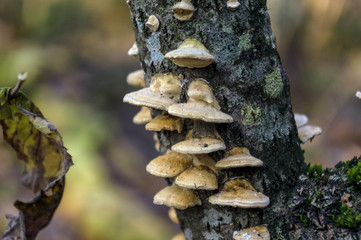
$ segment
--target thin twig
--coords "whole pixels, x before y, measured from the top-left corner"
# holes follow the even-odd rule
[[[10,95],[13,96],[19,92],[21,87],[23,84],[27,79],[28,73],[26,72],[22,73],[19,73],[17,77],[18,79],[16,86],[11,90]]]

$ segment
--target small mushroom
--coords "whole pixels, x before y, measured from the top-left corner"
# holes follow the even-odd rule
[[[218,188],[218,183],[216,174],[209,168],[206,166],[199,166],[195,167],[192,167],[186,170],[182,173],[176,177],[175,182],[178,186],[186,188],[195,189],[210,190],[214,190]]]
[[[152,120],[151,113],[151,112],[150,108],[144,107],[142,107],[140,111],[133,117],[133,123],[136,124],[141,125],[146,124]]]
[[[236,0],[228,0],[227,3],[227,8],[231,10],[236,10],[240,5],[240,3]]]
[[[173,151],[185,154],[204,154],[221,150],[224,150],[226,147],[223,140],[219,135],[218,132],[214,132],[213,136],[205,137],[201,137],[193,135],[193,131],[191,131],[186,135],[186,140],[178,143],[172,146],[172,151]]]
[[[215,60],[214,56],[212,56],[202,43],[195,39],[187,39],[175,50],[168,52],[165,56],[166,59],[169,59],[177,65],[177,66],[191,68],[202,68],[207,66],[214,62]]]
[[[158,30],[160,24],[158,19],[155,15],[151,15],[148,19],[146,23],[146,25],[150,30],[154,32]]]
[[[357,91],[356,93],[356,97],[360,98],[361,100],[361,91]]]
[[[147,85],[145,84],[144,71],[141,69],[132,72],[128,74],[127,79],[127,83],[132,86],[144,88]]]
[[[321,134],[322,133],[322,129],[319,127],[318,126],[306,125],[308,121],[308,117],[306,115],[302,114],[295,113],[294,115],[296,123],[296,125],[298,129],[298,136],[302,143],[305,143],[310,140],[310,141],[316,136]]]
[[[158,138],[157,133],[154,133],[153,136],[153,140],[155,141],[155,145],[154,146],[157,151],[160,152],[160,142]]]
[[[159,205],[164,205],[169,207],[173,207],[177,209],[183,210],[189,207],[193,207],[197,205],[201,205],[202,203],[198,195],[193,190],[189,189],[182,188],[176,185],[172,185],[165,188],[160,191],[154,196],[153,203]]]
[[[168,109],[168,113],[172,115],[184,118],[196,119],[201,120],[206,122],[221,123],[228,123],[233,122],[233,118],[229,115],[222,112],[218,103],[213,94],[211,89],[204,79],[195,79],[189,86],[187,93],[189,98],[187,103],[180,103],[171,105]]]
[[[144,106],[157,109],[163,110],[167,110],[169,106],[179,101],[180,95],[182,89],[180,80],[174,74],[170,73],[164,74],[155,74],[152,78],[150,86],[134,92],[129,93],[124,96],[123,101],[137,106]]]
[[[182,233],[178,234],[171,239],[172,240],[186,240],[185,237],[186,236]]]
[[[246,148],[240,147],[236,147],[226,153],[225,158],[222,159],[215,164],[216,168],[223,169],[233,168],[244,167],[259,167],[263,166],[263,162],[261,160],[254,157],[250,154],[248,149]]]
[[[212,170],[214,173],[218,175],[218,172],[215,166],[215,163],[213,159],[207,154],[198,154],[196,155],[192,155],[193,161],[193,166],[205,166]]]
[[[195,9],[190,0],[183,0],[181,1],[176,3],[172,8],[173,13],[175,18],[181,21],[187,21],[191,19],[196,9]]]
[[[247,208],[263,208],[269,206],[269,198],[263,194],[256,191],[253,187],[247,180],[241,179],[234,179],[225,183],[223,189],[217,194],[213,195],[209,197],[209,202],[212,204],[230,206],[234,207]]]
[[[270,240],[270,235],[266,225],[259,225],[261,226],[257,226],[244,229],[239,231],[234,234],[233,239],[236,240]]]
[[[179,224],[179,220],[177,216],[175,208],[171,207],[168,212],[168,215],[172,222],[177,223],[175,224]]]
[[[182,118],[180,118],[166,114],[163,114],[158,116],[148,123],[145,127],[146,130],[151,131],[159,131],[163,130],[172,131],[177,130],[178,133],[182,133],[181,132],[183,128],[183,122],[184,122]]]
[[[192,163],[192,157],[188,155],[182,154],[175,152],[170,151],[166,154],[158,157],[152,160],[146,167],[146,171],[151,174],[156,176],[163,177],[168,177],[168,178],[177,176],[188,168],[191,167]]]
[[[128,51],[128,55],[131,56],[138,57],[139,52],[138,47],[135,41],[134,43],[130,49]]]

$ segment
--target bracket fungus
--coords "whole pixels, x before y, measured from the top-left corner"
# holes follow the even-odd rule
[[[220,150],[224,150],[226,147],[223,140],[219,135],[217,131],[212,135],[214,136],[201,137],[194,135],[192,130],[188,132],[188,133],[185,141],[180,142],[176,144],[171,147],[172,151],[173,151],[185,154],[204,154],[214,152]]]
[[[227,3],[227,8],[231,10],[236,10],[240,5],[240,3],[236,0],[228,0]]]
[[[169,207],[173,207],[177,209],[183,210],[189,207],[193,207],[199,205],[203,204],[202,203],[198,195],[193,190],[189,189],[182,188],[176,185],[171,185],[161,190],[154,196],[153,203],[159,205],[164,205]]]
[[[195,189],[210,190],[214,190],[218,188],[218,182],[216,174],[209,168],[206,166],[197,166],[189,168],[176,177],[175,182],[175,184],[181,187],[186,188]]]
[[[186,118],[201,120],[206,122],[221,123],[228,123],[233,122],[233,118],[229,115],[221,111],[218,103],[212,92],[212,90],[209,86],[204,79],[195,79],[189,86],[187,93],[189,98],[187,103],[180,103],[171,105],[168,109],[168,113],[175,116]]]
[[[138,57],[139,52],[138,47],[135,41],[134,43],[130,49],[128,51],[128,55],[131,56]]]
[[[157,109],[163,110],[167,110],[169,106],[179,101],[180,94],[182,89],[181,87],[181,83],[177,76],[171,73],[167,73],[165,74],[155,74],[152,78],[150,86],[134,92],[129,93],[124,96],[123,101],[137,106],[144,106]]]
[[[224,169],[242,167],[259,167],[263,166],[263,162],[259,159],[252,156],[247,148],[240,147],[236,147],[226,153],[225,158],[222,159],[215,164],[216,168],[220,169]]]
[[[270,235],[266,225],[259,225],[261,226],[257,226],[244,229],[235,233],[233,237],[234,240],[270,240]]]
[[[190,0],[183,0],[181,1],[176,3],[172,8],[173,13],[175,18],[181,21],[187,21],[191,19],[196,9],[195,9]]]
[[[215,166],[215,163],[213,159],[207,154],[198,154],[196,155],[192,155],[193,161],[193,166],[205,166],[212,170],[212,171],[218,175],[218,172]]]
[[[208,50],[202,43],[195,39],[186,39],[177,49],[169,52],[165,56],[166,59],[169,59],[177,65],[177,66],[191,68],[202,68],[207,66],[214,62],[215,60],[214,56],[210,54]]]
[[[294,115],[296,123],[296,125],[298,129],[298,136],[302,143],[305,143],[310,140],[310,141],[316,136],[321,134],[322,133],[322,129],[320,127],[316,126],[306,125],[308,121],[308,117],[306,115],[302,114],[295,113]]]
[[[355,95],[357,95],[355,96],[361,99],[361,91],[357,91]]]
[[[168,215],[171,221],[177,224],[179,224],[179,220],[177,216],[175,208],[171,207],[168,212]]]
[[[270,201],[268,197],[261,193],[256,191],[253,187],[247,180],[243,179],[234,179],[225,183],[223,189],[217,194],[213,195],[209,197],[209,202],[212,204],[228,206],[244,208],[264,208],[268,206]]]
[[[146,124],[152,120],[151,113],[151,112],[150,108],[146,107],[142,107],[140,111],[133,117],[133,123],[136,124],[141,125]]]
[[[163,114],[158,116],[149,122],[145,127],[146,130],[151,131],[159,131],[163,130],[172,131],[177,130],[178,133],[182,133],[181,132],[183,128],[183,124],[184,120],[182,118],[174,117],[176,116],[171,116],[167,114]]]
[[[169,152],[152,160],[146,167],[146,171],[151,174],[156,176],[163,177],[174,177],[178,175],[184,171],[188,168],[192,166],[192,157],[189,155],[182,154],[175,152],[169,151]]]
[[[144,72],[141,68],[140,70],[132,71],[134,72],[129,73],[126,80],[128,84],[132,86],[144,88],[146,85],[144,76]]]
[[[176,235],[170,240],[186,240],[185,235],[182,233]]]
[[[158,19],[155,15],[151,15],[148,19],[146,23],[146,25],[150,30],[154,32],[158,30],[159,28],[159,26],[160,24]]]

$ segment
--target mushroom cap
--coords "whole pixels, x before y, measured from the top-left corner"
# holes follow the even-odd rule
[[[221,123],[229,123],[233,122],[233,118],[229,115],[222,112],[222,111],[218,110],[208,103],[201,101],[188,101],[187,103],[183,103],[175,104],[171,105],[168,109],[168,113],[175,116],[179,117],[186,118],[201,120],[206,122]]]
[[[166,154],[158,157],[152,160],[146,167],[146,171],[151,174],[156,176],[163,177],[174,177],[178,175],[184,171],[192,165],[192,160],[191,156],[178,153],[170,151]]]
[[[227,3],[227,8],[231,10],[234,10],[240,6],[240,3],[236,0],[228,0]]]
[[[132,71],[134,72],[129,73],[126,80],[128,84],[132,86],[144,88],[146,84],[145,83],[144,72],[141,68],[140,70]]]
[[[215,61],[215,59],[204,46],[202,43],[195,39],[187,39],[175,50],[168,52],[165,56],[165,58],[169,59],[174,62],[177,66],[191,68],[201,68],[205,67],[209,65]]]
[[[209,202],[213,204],[244,208],[263,208],[269,206],[269,198],[263,194],[256,191],[248,181],[243,179],[235,179],[229,181],[225,183],[223,189],[217,194],[213,195],[209,197]]]
[[[183,122],[184,122],[182,118],[180,118],[168,115],[169,114],[163,114],[158,116],[149,122],[145,127],[146,130],[151,131],[159,131],[163,130],[172,131],[177,130],[180,134],[183,128]]]
[[[181,84],[179,79],[174,74],[170,73],[164,74],[157,74],[153,76],[150,86],[146,88],[133,92],[129,93],[124,96],[123,101],[137,106],[144,106],[157,109],[163,110],[167,110],[169,106],[173,104],[178,101],[180,96],[181,90]]]
[[[308,120],[308,117],[304,114],[294,113],[294,117],[296,124],[296,125],[298,128],[303,126],[307,124]]]
[[[186,188],[195,189],[210,190],[214,190],[218,188],[218,183],[216,174],[209,168],[205,166],[195,166],[190,168],[189,168],[182,173],[176,177],[175,182],[178,186]]]
[[[316,136],[321,134],[322,133],[322,129],[321,128],[317,126],[306,125],[299,128],[298,129],[298,136],[302,143],[306,143],[307,141],[311,140]]]
[[[165,205],[169,207],[173,207],[178,209],[183,210],[189,207],[193,207],[197,205],[201,205],[202,203],[198,195],[193,190],[189,189],[185,189],[180,187],[176,185],[172,185],[165,188],[160,191],[154,196],[153,203],[159,205]]]
[[[150,30],[155,32],[156,31],[158,30],[160,24],[158,19],[155,15],[151,15],[148,19],[146,23],[146,25]]]
[[[259,226],[258,226],[247,228],[237,232],[233,237],[234,240],[270,240],[270,235],[266,225],[261,225]]]
[[[133,123],[135,124],[142,125],[147,123],[151,121],[152,119],[151,115],[151,111],[150,108],[144,107],[142,107],[140,111],[133,117]]]
[[[194,11],[196,10],[190,1],[191,0],[183,0],[179,2],[177,2],[172,8],[173,13],[174,11],[174,17],[179,20],[182,21],[186,21],[190,19],[193,15]]]
[[[361,99],[361,91],[357,91],[355,95],[357,95],[355,96]]]
[[[248,148],[236,147],[230,151],[226,153],[225,158],[222,159],[215,164],[216,168],[223,169],[242,167],[259,167],[263,166],[263,162],[261,160],[250,155]]]
[[[186,240],[185,237],[184,233],[181,233],[176,235],[170,240]]]
[[[130,49],[128,51],[128,55],[131,56],[138,57],[139,52],[138,47],[135,41],[134,43]]]
[[[198,154],[196,155],[192,155],[193,161],[193,166],[205,166],[212,170],[214,173],[218,175],[218,172],[215,166],[215,163],[213,159],[207,154]]]
[[[217,151],[220,150],[224,150],[226,147],[223,141],[219,139],[207,137],[202,137],[204,138],[192,138],[178,143],[172,146],[172,151],[173,151],[185,154],[204,154]]]
[[[154,133],[153,136],[153,140],[155,141],[155,145],[154,146],[157,151],[160,152],[160,141],[159,141],[157,133]]]
[[[213,94],[213,92],[211,88],[205,79],[199,78],[197,78],[192,81],[189,85],[187,93],[188,97],[193,100],[199,101],[203,101],[213,105],[213,107],[219,110],[220,110],[220,107],[216,99]]]
[[[168,215],[172,222],[177,223],[175,224],[179,224],[179,220],[177,216],[175,208],[171,207],[168,212]]]

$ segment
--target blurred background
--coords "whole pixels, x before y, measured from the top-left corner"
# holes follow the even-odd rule
[[[145,173],[145,164],[157,156],[151,132],[145,132],[144,127],[132,124],[132,118],[139,109],[121,102],[125,93],[136,90],[126,84],[125,79],[128,73],[139,68],[137,60],[126,55],[134,40],[130,17],[125,1],[121,0],[88,1],[84,0],[0,0],[0,86],[14,86],[18,72],[29,72],[29,80],[22,89],[37,105],[46,117],[57,126],[75,163],[67,175],[67,183],[63,199],[51,224],[39,234],[38,240],[62,240],[66,239],[87,240],[107,240],[122,239],[126,240],[169,239],[180,230],[168,219],[166,207],[152,205],[153,195],[166,185],[164,180]],[[269,0],[268,7],[281,58],[291,82],[293,111],[308,114],[310,124],[321,126],[324,132],[310,143],[304,145],[306,161],[321,164],[325,167],[332,167],[338,162],[361,154],[361,101],[354,96],[356,91],[361,89],[361,16],[359,12],[361,1],[332,0],[305,0],[301,1]],[[17,214],[12,204],[15,199],[27,199],[31,195],[20,184],[22,165],[16,158],[14,153],[4,142],[0,135],[0,233],[7,224],[5,213]]]

